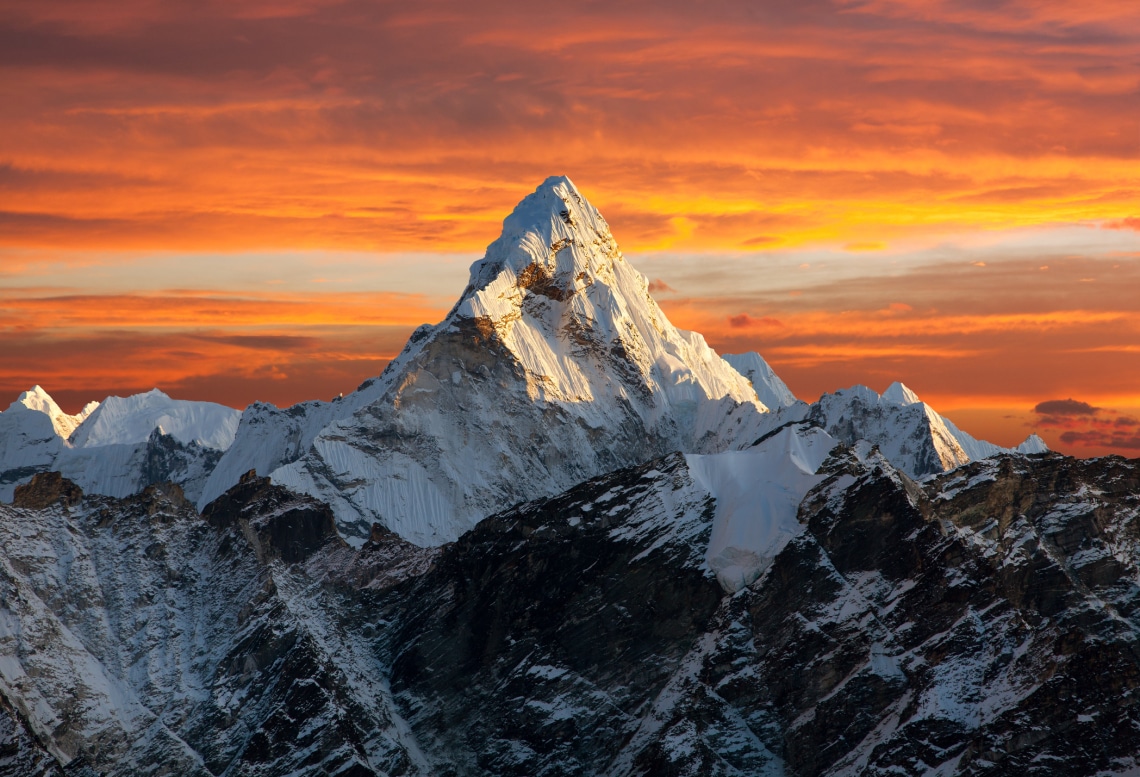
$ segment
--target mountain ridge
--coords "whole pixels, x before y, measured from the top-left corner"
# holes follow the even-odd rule
[[[277,483],[330,502],[348,540],[363,543],[375,521],[424,546],[450,541],[496,507],[548,494],[617,467],[638,463],[673,450],[713,451],[756,437],[766,422],[766,409],[749,382],[713,351],[700,335],[674,328],[648,293],[648,280],[627,263],[605,221],[565,177],[551,177],[526,198],[504,222],[503,233],[471,268],[469,284],[442,323],[417,329],[405,349],[375,382],[368,382],[338,405],[307,405],[292,417],[260,407],[250,414],[199,501],[209,501],[252,464]]]
[[[158,391],[106,401],[82,418],[66,416],[39,386],[0,415],[0,456],[23,455],[24,468],[0,469],[0,485],[17,485],[13,504],[0,504],[0,777],[173,774],[240,777],[354,775],[543,777],[673,775],[823,777],[928,774],[997,777],[1038,772],[1078,777],[1131,774],[1140,766],[1140,460],[1076,460],[1046,451],[1037,437],[1009,450],[968,436],[897,381],[880,394],[862,385],[826,394],[810,405],[795,398],[758,353],[720,358],[702,337],[671,326],[597,213],[567,179],[556,177],[519,204],[444,321],[419,327],[384,372],[347,396],[280,409],[257,402],[239,416],[176,403]],[[88,493],[73,477],[125,495]]]

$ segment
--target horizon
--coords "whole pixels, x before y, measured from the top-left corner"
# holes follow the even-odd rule
[[[441,320],[511,208],[549,174],[567,174],[610,223],[624,254],[650,281],[654,297],[676,326],[701,332],[719,353],[759,352],[801,400],[861,383],[881,392],[896,379],[975,437],[1009,446],[1036,430],[1053,449],[1076,456],[1140,453],[1140,126],[1131,110],[1140,78],[1128,64],[1140,51],[1140,18],[1121,3],[1076,8],[1049,0],[1021,0],[984,12],[944,2],[820,2],[797,8],[646,6],[535,9],[522,19],[504,4],[472,10],[446,1],[426,10],[304,0],[190,8],[136,2],[39,4],[20,0],[0,26],[7,111],[0,119],[0,350],[0,403],[38,383],[72,414],[89,401],[150,390],[242,408],[256,399],[282,405],[346,393],[382,370],[417,325]]]

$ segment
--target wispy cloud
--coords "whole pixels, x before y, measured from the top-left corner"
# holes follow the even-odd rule
[[[1127,64],[1140,53],[1135,15],[1119,4],[1013,2],[986,8],[931,2],[814,2],[757,7],[728,3],[543,6],[520,16],[514,4],[442,2],[420,11],[383,3],[333,2],[158,4],[143,0],[47,4],[16,0],[0,23],[0,60],[5,108],[0,124],[3,241],[9,245],[196,248],[318,247],[477,250],[520,194],[551,172],[569,172],[609,212],[627,247],[748,248],[825,243],[872,251],[907,235],[1049,223],[1095,222],[1127,227],[1135,217],[1137,132],[1130,107],[1140,78]]]

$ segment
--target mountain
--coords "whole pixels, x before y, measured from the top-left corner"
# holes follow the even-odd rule
[[[588,478],[673,451],[714,452],[749,442],[766,430],[766,409],[749,382],[711,349],[700,335],[674,328],[648,293],[648,281],[626,261],[602,216],[565,177],[553,177],[518,204],[483,259],[472,265],[468,286],[442,323],[417,329],[403,353],[374,381],[336,403],[310,403],[281,411],[260,404],[246,411],[236,440],[213,473],[199,501],[204,505],[252,468],[275,482],[331,504],[343,534],[356,545],[365,542],[375,522],[422,546],[449,543],[500,507],[558,492]]]
[[[66,439],[74,432],[77,427],[99,407],[99,402],[90,402],[76,415],[70,415],[63,412],[48,393],[38,385],[27,391],[22,393],[10,407],[9,411],[24,408],[42,413],[49,417],[57,436]]]
[[[153,487],[125,499],[86,496],[59,476],[40,474],[0,510],[0,656],[0,762],[96,774],[623,775],[1025,774],[1044,764],[1053,775],[1124,774],[1138,766],[1140,709],[1133,701],[1140,679],[1140,556],[1133,529],[1140,507],[1140,461],[1004,454],[915,484],[876,451],[862,459],[808,424],[782,429],[751,450],[711,455],[671,454],[488,517],[453,544],[423,549],[379,528],[359,550],[342,542],[329,507],[250,474],[200,515],[175,487]],[[708,563],[726,526],[739,543],[765,554],[758,577],[739,588]],[[762,529],[747,536],[732,530],[737,519]],[[785,508],[805,491],[792,518]]]
[[[240,415],[236,410],[215,404],[172,399],[157,389],[126,398],[108,397],[103,403],[89,403],[78,416],[65,415],[47,392],[38,386],[22,394],[0,417],[0,501],[11,501],[15,488],[38,472],[59,471],[90,493],[118,496],[131,495],[154,483],[177,482],[195,499],[201,492],[207,478],[234,437]]]
[[[1049,449],[1035,433],[1015,449],[1009,449],[972,438],[919,399],[913,391],[901,383],[895,382],[881,395],[862,385],[824,395],[804,410],[801,416],[817,424],[838,440],[864,451],[876,445],[890,463],[913,478],[944,472],[972,461],[1008,453],[1041,454]]]
[[[749,352],[742,354],[724,354],[723,358],[735,369],[749,379],[760,400],[771,409],[792,406],[799,401],[786,385],[759,354],[755,352]]]
[[[75,428],[79,419],[62,413],[56,403],[37,385],[32,390],[23,393],[0,416],[0,501],[10,501],[15,484],[29,480],[36,472],[50,470],[65,443],[65,438],[62,433]]]
[[[85,448],[119,444],[133,444],[144,442],[156,428],[183,444],[193,443],[218,450],[225,450],[232,444],[241,415],[231,408],[214,403],[172,399],[157,388],[148,392],[124,398],[112,396],[97,406],[75,430],[68,441],[75,447]]]
[[[648,294],[647,282],[625,261],[602,217],[565,178],[551,178],[518,205],[443,322],[420,327],[384,373],[345,397],[282,409],[255,402],[244,413],[149,392],[66,414],[37,386],[0,415],[0,482],[13,503],[0,505],[0,777],[168,774],[238,777],[342,775],[613,775],[1124,775],[1140,770],[1140,541],[1140,460],[1077,460],[1050,453],[1035,435],[1012,451],[969,437],[899,382],[880,395],[862,385],[823,396],[811,406],[796,399],[757,353],[719,358],[700,336],[673,328]]]

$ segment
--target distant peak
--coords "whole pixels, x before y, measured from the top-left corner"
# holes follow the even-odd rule
[[[62,412],[51,396],[41,387],[37,384],[30,389],[21,393],[17,399],[10,405],[9,410],[21,407],[51,415],[61,414]]]
[[[890,385],[882,395],[883,399],[896,404],[904,405],[919,404],[922,400],[912,390],[900,382],[896,381]]]
[[[1025,454],[1048,453],[1050,449],[1043,439],[1036,433],[1031,433],[1022,443],[1015,448],[1017,452]]]

